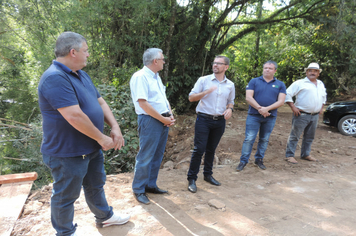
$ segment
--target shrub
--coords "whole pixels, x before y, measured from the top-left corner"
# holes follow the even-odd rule
[[[127,84],[122,85],[117,88],[111,85],[99,85],[98,89],[102,96],[106,101],[111,108],[112,111],[120,126],[120,128],[125,140],[125,145],[120,151],[116,151],[112,149],[105,152],[106,160],[105,164],[105,168],[108,174],[132,171],[134,167],[135,163],[135,157],[138,151],[139,145],[139,141],[137,131],[137,118],[130,94],[129,82],[125,83]],[[104,132],[104,133],[109,134],[110,128],[106,126]]]

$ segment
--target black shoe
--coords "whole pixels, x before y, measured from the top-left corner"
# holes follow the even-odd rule
[[[204,176],[204,180],[208,182],[213,185],[220,186],[221,184],[216,180],[212,177],[212,175],[208,176]]]
[[[238,170],[238,172],[243,170],[247,163],[241,162],[240,162],[236,169],[237,172]]]
[[[191,179],[187,180],[189,181],[188,188],[189,191],[193,193],[196,193],[197,191],[197,187],[195,181],[196,180]]]
[[[134,195],[137,201],[139,202],[147,205],[150,204],[150,200],[148,198],[145,193],[134,193]]]
[[[265,170],[266,168],[263,163],[263,161],[260,157],[259,159],[257,159],[256,158],[255,163],[260,169]]]
[[[146,186],[145,191],[149,193],[160,194],[164,194],[169,192],[167,190],[163,190],[157,187],[153,188],[147,187]]]

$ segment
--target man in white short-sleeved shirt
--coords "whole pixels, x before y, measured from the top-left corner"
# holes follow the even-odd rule
[[[144,52],[143,59],[144,67],[133,75],[130,81],[131,96],[138,116],[138,129],[140,144],[140,148],[136,157],[135,170],[132,186],[134,194],[138,202],[145,204],[151,203],[146,194],[146,193],[163,194],[169,192],[158,187],[156,183],[160,166],[162,161],[168,136],[169,126],[174,125],[175,120],[172,113],[170,105],[166,97],[165,90],[158,72],[162,70],[165,60],[161,49],[155,48],[149,48]]]
[[[314,139],[319,117],[323,112],[323,106],[326,101],[326,90],[323,82],[317,79],[322,71],[317,63],[310,63],[307,69],[305,67],[306,78],[294,82],[288,87],[285,102],[289,105],[293,112],[292,128],[288,139],[286,151],[286,159],[289,163],[298,164],[295,158],[295,151],[301,134],[304,133],[301,149],[301,159],[311,161],[317,161],[315,157],[310,156],[311,146]],[[295,102],[293,102],[293,97],[295,97]]]

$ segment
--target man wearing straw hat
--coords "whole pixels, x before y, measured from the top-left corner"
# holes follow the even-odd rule
[[[286,161],[293,164],[297,164],[297,160],[294,158],[297,144],[302,133],[303,133],[303,137],[301,149],[301,160],[318,161],[314,157],[310,156],[311,146],[314,139],[319,117],[323,111],[323,106],[326,101],[326,90],[323,82],[317,79],[322,71],[317,63],[310,63],[306,69],[305,67],[306,78],[298,80],[291,84],[288,88],[285,102],[289,105],[293,113],[292,128],[288,139],[286,151]],[[293,102],[293,97],[295,97],[295,102]]]

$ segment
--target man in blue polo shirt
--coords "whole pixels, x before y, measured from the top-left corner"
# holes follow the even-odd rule
[[[101,149],[108,150],[112,148],[119,149],[125,144],[118,124],[105,100],[101,97],[88,75],[80,69],[86,66],[87,59],[89,55],[86,40],[82,35],[72,32],[64,32],[57,38],[55,51],[56,59],[50,67],[42,75],[38,88],[39,104],[43,121],[43,139],[41,149],[44,163],[50,168],[54,179],[51,200],[51,222],[59,236],[75,235],[77,225],[73,224],[74,210],[74,203],[79,196],[82,185],[88,206],[95,216],[97,227],[106,227],[112,225],[125,224],[131,216],[124,214],[114,214],[111,206],[107,203],[103,187],[107,178],[104,171],[104,158]],[[110,137],[103,134],[104,122],[111,127]]]
[[[259,140],[255,157],[255,163],[260,169],[265,170],[266,168],[263,163],[264,154],[267,148],[270,135],[274,127],[277,115],[277,108],[283,105],[286,95],[286,88],[284,83],[273,76],[277,70],[277,63],[273,61],[267,61],[263,66],[263,75],[252,79],[246,87],[246,100],[249,104],[248,115],[246,121],[245,138],[241,152],[240,162],[236,169],[238,171],[242,171],[248,162],[258,131],[259,133]]]

